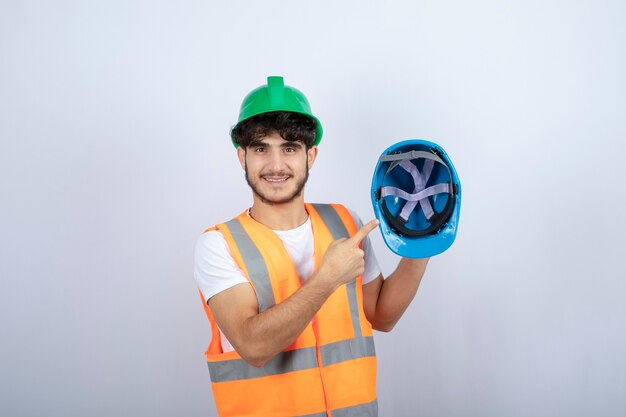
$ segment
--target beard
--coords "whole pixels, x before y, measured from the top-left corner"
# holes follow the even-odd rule
[[[280,198],[271,197],[262,191],[256,182],[251,181],[249,175],[247,163],[245,165],[245,178],[247,183],[250,187],[255,195],[264,203],[270,205],[289,203],[302,194],[305,185],[309,177],[308,160],[308,155],[307,158],[307,166],[305,174],[301,179],[296,182],[294,190],[287,196]],[[294,177],[283,172],[277,173],[269,173],[265,175],[288,176],[292,178]],[[263,181],[261,178],[259,181]]]

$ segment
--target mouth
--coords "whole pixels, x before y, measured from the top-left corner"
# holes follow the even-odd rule
[[[262,179],[272,184],[281,184],[286,182],[290,177],[290,176],[273,177],[267,176],[262,176]]]

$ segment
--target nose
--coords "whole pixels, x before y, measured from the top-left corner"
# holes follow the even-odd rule
[[[273,149],[270,153],[269,168],[274,172],[279,172],[284,171],[286,166],[283,159],[283,154],[280,149]]]

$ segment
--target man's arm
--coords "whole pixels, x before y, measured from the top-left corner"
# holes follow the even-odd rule
[[[316,273],[297,291],[284,301],[259,314],[255,293],[250,285],[237,285],[213,296],[209,301],[209,306],[219,327],[241,357],[253,366],[262,367],[267,361],[290,345],[299,336],[328,297],[340,286],[352,280],[364,271],[364,252],[359,248],[359,244],[366,235],[377,226],[378,222],[374,220],[365,225],[352,237],[337,240],[330,245]]]
[[[426,268],[429,258],[421,259],[402,258],[394,272],[386,280],[380,275],[372,281],[363,286],[364,311],[367,318],[376,330],[387,332],[391,330],[399,320],[414,297],[416,293]]]

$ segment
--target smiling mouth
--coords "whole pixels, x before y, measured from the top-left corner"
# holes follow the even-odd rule
[[[278,184],[279,183],[283,183],[287,181],[290,177],[288,176],[284,177],[261,177],[266,181],[272,183]]]

